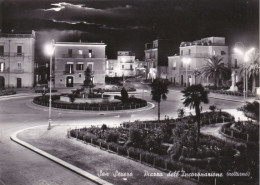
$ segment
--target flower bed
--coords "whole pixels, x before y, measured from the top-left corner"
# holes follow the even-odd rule
[[[246,142],[251,142],[258,143],[259,141],[259,134],[258,129],[259,131],[259,126],[258,124],[254,124],[251,122],[232,122],[222,126],[221,131],[222,133],[227,135],[233,138],[242,140]]]
[[[124,104],[120,102],[113,102],[93,103],[92,104],[86,103],[69,103],[57,101],[60,99],[60,95],[55,95],[53,96],[52,97],[52,107],[56,108],[65,109],[82,110],[101,111],[109,111],[122,110],[135,109],[145,107],[147,106],[147,102],[144,100],[132,97],[128,99],[129,100],[125,103]],[[44,106],[49,106],[49,96],[41,96],[33,98],[33,102],[36,104]]]
[[[224,90],[210,90],[210,92],[215,93],[227,95],[239,96],[243,96],[243,92],[235,92]],[[248,97],[255,97],[255,94],[249,93],[248,92]]]
[[[94,127],[70,130],[69,132],[70,136],[76,138],[100,148],[111,151],[115,153],[149,165],[162,170],[173,171],[185,171],[185,173],[210,173],[214,172],[222,174],[224,177],[218,178],[218,182],[224,184],[229,184],[232,182],[240,182],[246,184],[250,182],[250,178],[238,179],[234,177],[225,177],[226,172],[236,170],[242,172],[246,170],[257,170],[258,167],[253,165],[252,161],[257,162],[257,153],[255,152],[247,152],[253,148],[236,147],[209,136],[201,136],[200,145],[195,151],[192,144],[195,137],[193,137],[194,127],[186,122],[175,122],[175,127],[173,131],[174,140],[171,149],[160,149],[162,146],[158,140],[162,141],[163,135],[168,133],[161,129],[168,123],[162,123],[155,128],[151,127],[145,127],[138,121],[131,124],[128,122],[126,127],[111,128],[103,127]],[[206,177],[200,177],[200,182],[207,184],[214,184],[214,178]],[[250,174],[254,180],[256,174]],[[123,144],[118,141],[125,140]],[[168,152],[159,152],[159,150],[166,151]],[[170,120],[165,120],[161,122],[169,121]],[[152,147],[157,148],[155,151]],[[196,175],[194,178],[197,179]]]
[[[11,95],[16,94],[16,91],[12,90],[0,90],[0,96]]]

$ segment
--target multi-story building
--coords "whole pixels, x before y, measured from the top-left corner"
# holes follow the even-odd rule
[[[105,71],[106,53],[105,55],[106,44],[102,43],[94,43],[72,42],[56,42],[55,45],[55,65],[54,69],[55,73],[55,87],[80,87],[85,79],[84,72],[88,66],[93,73],[93,81],[96,86],[105,86]]]
[[[115,77],[118,76],[118,77],[125,76],[135,76],[136,74],[136,65],[135,54],[130,51],[118,51],[117,54],[117,60],[107,60],[106,67],[106,75],[111,77]]]
[[[31,34],[7,34],[1,33],[0,36],[0,88],[9,87],[14,87],[18,88],[25,87],[33,87],[34,83],[34,67],[35,37],[35,33],[33,30]]]
[[[225,42],[225,37],[208,37],[203,39],[191,42],[182,42],[179,49],[180,51],[180,55],[168,56],[168,63],[169,67],[168,70],[169,78],[171,81],[180,85],[186,85],[186,79],[188,84],[188,85],[195,84],[195,83],[210,84],[212,83],[214,79],[205,79],[201,77],[201,75],[196,74],[196,71],[200,70],[202,66],[204,66],[207,62],[207,58],[211,57],[215,55],[222,57],[223,61],[223,65],[230,68],[229,55],[229,49]],[[183,58],[189,58],[189,63],[185,64]]]
[[[163,78],[167,78],[168,57],[169,55],[170,57],[173,53],[173,45],[172,41],[168,40],[158,39],[159,40],[154,40],[153,43],[146,43],[144,53],[145,51],[145,61],[147,64],[147,70],[146,72],[150,78],[155,75],[149,73],[155,72],[156,74],[156,76]]]

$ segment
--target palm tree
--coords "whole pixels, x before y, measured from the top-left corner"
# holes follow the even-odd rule
[[[158,124],[160,121],[160,106],[161,100],[166,100],[167,98],[166,94],[168,93],[168,83],[166,81],[159,78],[157,78],[152,82],[151,87],[152,89],[151,90],[152,100],[156,101],[158,104]]]
[[[200,105],[203,101],[203,103],[207,103],[209,102],[208,97],[208,93],[201,84],[197,84],[199,85],[193,85],[184,89],[182,92],[184,97],[182,100],[184,100],[183,103],[185,107],[190,106],[190,110],[191,108],[195,108],[196,117],[197,125],[197,145],[199,144],[200,130],[200,116],[201,110]]]
[[[230,73],[231,75],[230,69],[224,66],[223,60],[224,59],[218,56],[213,55],[213,56],[206,59],[207,63],[202,68],[202,75],[205,77],[213,78],[214,80],[214,86],[219,86],[219,81],[225,79],[227,79],[226,80],[230,78]]]
[[[252,92],[255,93],[256,91],[256,81],[257,77],[259,74],[259,52],[253,52],[251,56],[250,57],[250,63],[248,69],[247,67],[248,75],[252,77]]]

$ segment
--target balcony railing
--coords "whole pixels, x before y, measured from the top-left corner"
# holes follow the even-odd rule
[[[187,57],[202,58],[207,58],[213,56],[211,54],[207,53],[192,53],[188,54],[184,54],[180,56],[183,57]]]
[[[24,69],[14,69],[14,73],[19,74],[24,73]]]
[[[6,52],[4,53],[0,53],[0,57],[23,57],[24,55],[24,53],[12,53]]]
[[[94,57],[96,56],[92,54],[91,57],[88,56],[90,55],[86,54],[81,54],[83,55],[77,54],[71,54],[73,55],[69,54],[64,54],[63,53],[62,58],[96,58]]]
[[[68,71],[67,70],[63,71],[64,76],[65,75],[70,74],[74,74],[74,73],[73,69],[72,71]]]
[[[16,38],[33,38],[35,37],[31,34],[10,34],[0,33],[0,37]]]
[[[9,69],[2,69],[1,71],[0,69],[0,73],[8,73],[9,71]]]

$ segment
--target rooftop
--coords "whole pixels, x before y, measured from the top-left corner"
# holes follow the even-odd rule
[[[55,45],[58,46],[81,46],[96,45],[101,45],[106,46],[106,44],[101,42],[100,43],[96,42],[56,42]]]
[[[0,37],[5,38],[35,38],[35,31],[31,31],[33,32],[31,34],[27,34],[15,33],[0,33]]]

